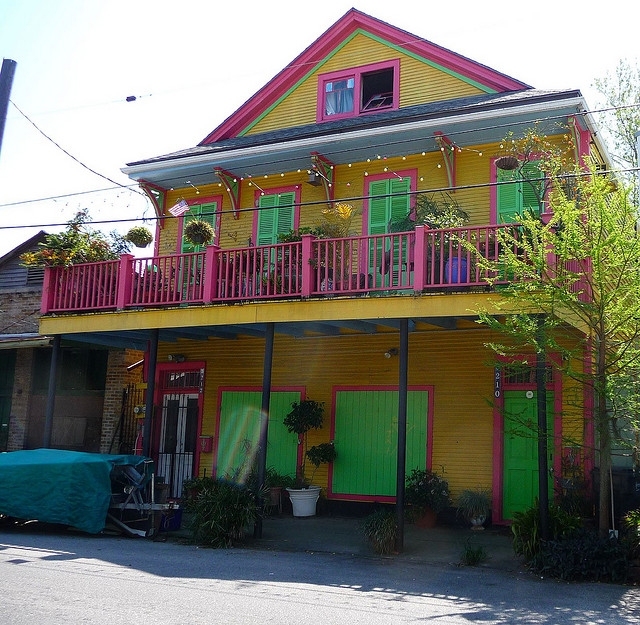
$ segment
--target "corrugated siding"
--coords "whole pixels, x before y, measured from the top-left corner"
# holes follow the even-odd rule
[[[416,333],[410,335],[408,383],[413,386],[433,386],[433,449],[432,462],[434,469],[445,472],[454,492],[466,487],[491,484],[492,472],[493,410],[489,404],[493,391],[493,368],[487,364],[492,356],[483,345],[490,337],[483,329],[473,331]],[[272,379],[273,387],[305,387],[307,397],[324,402],[327,412],[323,430],[309,432],[309,445],[330,441],[333,388],[339,386],[381,386],[396,385],[398,378],[398,358],[385,359],[383,355],[390,347],[397,346],[397,333],[387,335],[355,336],[301,340],[277,335],[275,340]],[[262,381],[264,341],[256,339],[241,338],[237,340],[213,340],[206,342],[179,341],[164,352],[165,346],[161,346],[160,360],[165,360],[168,353],[184,353],[189,360],[206,360],[203,435],[215,435],[218,414],[217,398],[219,386],[260,386]],[[327,466],[322,464],[316,475],[315,482],[320,485],[327,485]],[[202,456],[200,471],[210,474],[214,458]]]
[[[338,52],[325,63],[247,132],[247,134],[255,134],[283,128],[315,123],[318,81],[318,75],[349,68],[400,58],[400,106],[403,107],[482,93],[478,88],[458,78],[387,46],[362,34],[358,34]]]

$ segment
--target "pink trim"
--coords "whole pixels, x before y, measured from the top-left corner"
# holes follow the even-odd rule
[[[219,126],[200,142],[200,145],[210,144],[223,139],[236,136],[257,117],[275,103],[290,88],[303,78],[347,38],[360,29],[387,41],[416,55],[427,58],[451,71],[464,75],[498,92],[526,89],[530,86],[460,55],[358,11],[352,8],[273,78],[270,82],[257,92]]]
[[[370,111],[361,111],[362,103],[360,99],[362,84],[362,75],[393,68],[393,104],[389,107],[384,107],[384,111],[399,109],[400,63],[399,59],[392,60],[370,64],[318,75],[316,122],[321,122],[360,116],[378,112],[381,109],[374,109]],[[325,86],[328,82],[349,78],[354,77],[354,107],[352,112],[325,117],[324,113],[325,107]]]
[[[399,176],[402,178],[410,178],[410,192],[414,193],[417,189],[417,169],[410,169],[391,173],[389,172],[385,172],[378,174],[374,174],[367,176],[365,180],[364,195],[366,196],[363,203],[362,224],[362,230],[363,234],[368,232],[369,197],[370,193],[369,189],[372,182],[391,179]],[[411,196],[410,205],[413,206],[415,197]]]
[[[293,230],[299,229],[301,194],[301,185],[293,185],[295,186],[278,187],[274,188],[264,189],[264,196],[295,192],[294,221]],[[258,215],[259,211],[255,210],[253,213],[252,238],[255,245],[257,241],[258,231]],[[263,195],[262,191],[256,190],[254,193],[254,205],[257,209],[259,205],[259,200]]]
[[[426,439],[426,469],[431,469],[432,465],[433,431],[434,389],[433,385],[409,385],[407,391],[428,391],[428,403],[426,419],[427,424]],[[333,386],[332,395],[330,425],[330,439],[335,440],[336,392],[362,391],[399,391],[399,387],[395,385],[374,385],[366,386],[349,385],[345,386]],[[333,465],[329,464],[327,498],[339,499],[349,501],[366,501],[386,503],[395,503],[395,496],[352,494],[335,493],[332,488],[333,478]]]

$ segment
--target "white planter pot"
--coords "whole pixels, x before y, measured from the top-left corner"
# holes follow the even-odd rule
[[[294,517],[304,517],[316,515],[316,504],[320,494],[321,487],[315,486],[310,486],[309,488],[303,489],[297,489],[287,488],[292,505]]]

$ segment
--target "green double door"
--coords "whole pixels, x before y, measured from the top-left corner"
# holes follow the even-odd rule
[[[244,482],[257,458],[260,436],[262,391],[223,391],[221,400],[218,443],[216,463],[216,475],[240,482]],[[283,423],[284,417],[290,412],[292,402],[300,401],[301,393],[296,391],[272,391],[270,398],[270,412],[268,426],[267,467],[275,469],[279,474],[295,477],[296,471],[298,447],[297,435],[288,432]]]
[[[396,491],[398,427],[398,391],[387,390],[336,391],[335,428],[334,440],[338,456],[333,465],[331,490],[333,494],[359,499],[374,499],[378,497],[395,497]],[[407,434],[406,467],[407,472],[414,468],[425,469],[427,461],[427,427],[429,400],[428,390],[409,390],[407,398]]]
[[[532,506],[539,493],[537,392],[521,390],[504,391],[504,438],[503,467],[503,519],[512,519],[515,511],[523,511]],[[548,391],[547,398],[548,467],[552,468],[553,446],[553,393]],[[549,494],[552,495],[553,487],[553,480],[550,474],[549,483]]]

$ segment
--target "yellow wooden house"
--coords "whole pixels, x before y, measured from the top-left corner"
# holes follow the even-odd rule
[[[102,345],[135,347],[145,351],[146,406],[143,447],[178,497],[183,480],[195,475],[241,476],[266,447],[266,467],[293,476],[305,445],[281,423],[294,402],[308,397],[325,404],[325,426],[308,434],[308,445],[331,442],[338,453],[334,462],[321,466],[314,477],[328,501],[394,502],[398,477],[414,468],[430,468],[445,475],[454,495],[464,488],[482,486],[492,489],[494,523],[509,520],[513,512],[531,504],[537,488],[536,450],[531,437],[514,437],[504,422],[509,410],[536,421],[536,388],[533,375],[515,374],[496,364],[485,344],[492,338],[473,313],[494,295],[468,248],[454,243],[462,237],[476,245],[479,253],[489,253],[496,228],[507,227],[523,209],[545,210],[529,199],[520,179],[504,180],[496,164],[508,132],[521,137],[535,122],[540,133],[563,142],[568,133],[576,147],[576,158],[604,152],[597,140],[584,98],[578,90],[540,90],[354,9],[344,15],[248,101],[193,148],[128,164],[123,171],[147,193],[157,212],[155,248],[149,256],[47,270],[40,333]],[[548,379],[553,467],[559,471],[567,433],[587,441],[592,435],[583,410],[567,410],[568,382],[553,374]],[[463,222],[424,225],[415,221],[416,206],[426,198],[438,206],[453,207]],[[187,236],[190,222],[207,221],[215,232],[214,240],[200,244]]]

